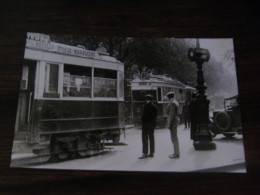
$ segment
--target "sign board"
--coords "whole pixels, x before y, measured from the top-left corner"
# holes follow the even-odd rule
[[[97,56],[97,52],[95,51],[87,50],[73,46],[51,42],[44,42],[33,40],[27,39],[26,42],[26,47],[29,48],[35,49],[52,52],[64,54],[78,56],[89,58],[96,58]]]

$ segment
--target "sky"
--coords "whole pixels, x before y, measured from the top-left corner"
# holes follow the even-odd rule
[[[225,59],[224,57],[227,51],[234,51],[234,47],[233,40],[232,38],[221,38],[217,39],[199,39],[200,41],[200,47],[203,48],[208,49],[210,53],[211,57],[216,58],[214,59],[222,63],[222,67],[223,65],[225,69],[229,74],[229,77],[231,77],[233,81],[232,84],[236,86],[233,86],[233,90],[229,91],[229,96],[237,95],[238,93],[237,78],[236,69],[235,60]]]
[[[208,49],[211,55],[212,56],[217,60],[223,60],[223,58],[225,54],[228,50],[234,50],[233,47],[233,39],[231,38],[227,38],[225,39],[199,39],[200,41],[200,47],[203,48]]]

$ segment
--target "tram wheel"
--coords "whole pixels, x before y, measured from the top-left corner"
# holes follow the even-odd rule
[[[78,151],[78,153],[80,157],[84,157],[88,155],[89,153],[89,151],[87,150],[80,150],[82,151]]]
[[[113,144],[119,144],[120,138],[120,136],[119,135],[115,135],[114,139],[113,140]]]
[[[40,157],[40,161],[43,163],[44,162],[49,162],[51,159],[51,155],[41,155]]]
[[[96,149],[93,149],[89,150],[89,155],[92,156],[99,155],[100,154],[102,150]]]
[[[69,153],[67,152],[60,152],[62,153],[58,153],[57,156],[59,160],[64,160],[68,159],[69,155]]]
[[[75,158],[77,156],[77,152],[73,151],[74,152],[70,152],[69,157],[71,158]]]

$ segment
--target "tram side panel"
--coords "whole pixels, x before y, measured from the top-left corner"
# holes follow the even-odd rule
[[[86,100],[82,101],[76,100],[66,100],[60,99],[58,94],[51,94],[51,96],[45,99],[34,99],[34,94],[36,93],[34,85],[35,84],[34,80],[36,72],[36,62],[32,65],[28,62],[26,62],[28,68],[26,69],[29,74],[27,72],[27,87],[23,87],[20,94],[25,94],[24,96],[20,95],[21,96],[18,107],[16,126],[15,135],[15,139],[22,139],[29,144],[29,148],[34,148],[33,152],[40,153],[57,153],[64,150],[69,151],[75,151],[79,149],[86,150],[89,148],[93,148],[102,149],[104,140],[111,140],[115,143],[119,142],[120,132],[125,126],[124,121],[125,110],[123,102],[116,100],[102,100],[104,101]]]
[[[42,100],[34,100],[34,106],[32,115],[34,116],[32,119],[29,139],[31,143],[39,143],[42,147],[46,144],[46,148],[50,142],[54,139],[62,140],[62,138],[69,140],[73,140],[78,141],[82,136],[86,138],[85,142],[89,141],[92,142],[100,141],[104,139],[108,140],[119,141],[120,130],[124,125],[122,116],[120,119],[119,111],[122,115],[122,103],[116,102],[97,102],[75,101],[64,101]]]

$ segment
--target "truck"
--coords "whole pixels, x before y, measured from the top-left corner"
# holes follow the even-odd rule
[[[218,134],[223,134],[226,138],[231,138],[237,134],[242,134],[241,114],[240,111],[239,104],[238,95],[227,98],[224,98],[224,109],[222,110],[217,110],[213,111],[213,115],[211,119],[213,136],[215,136]]]

